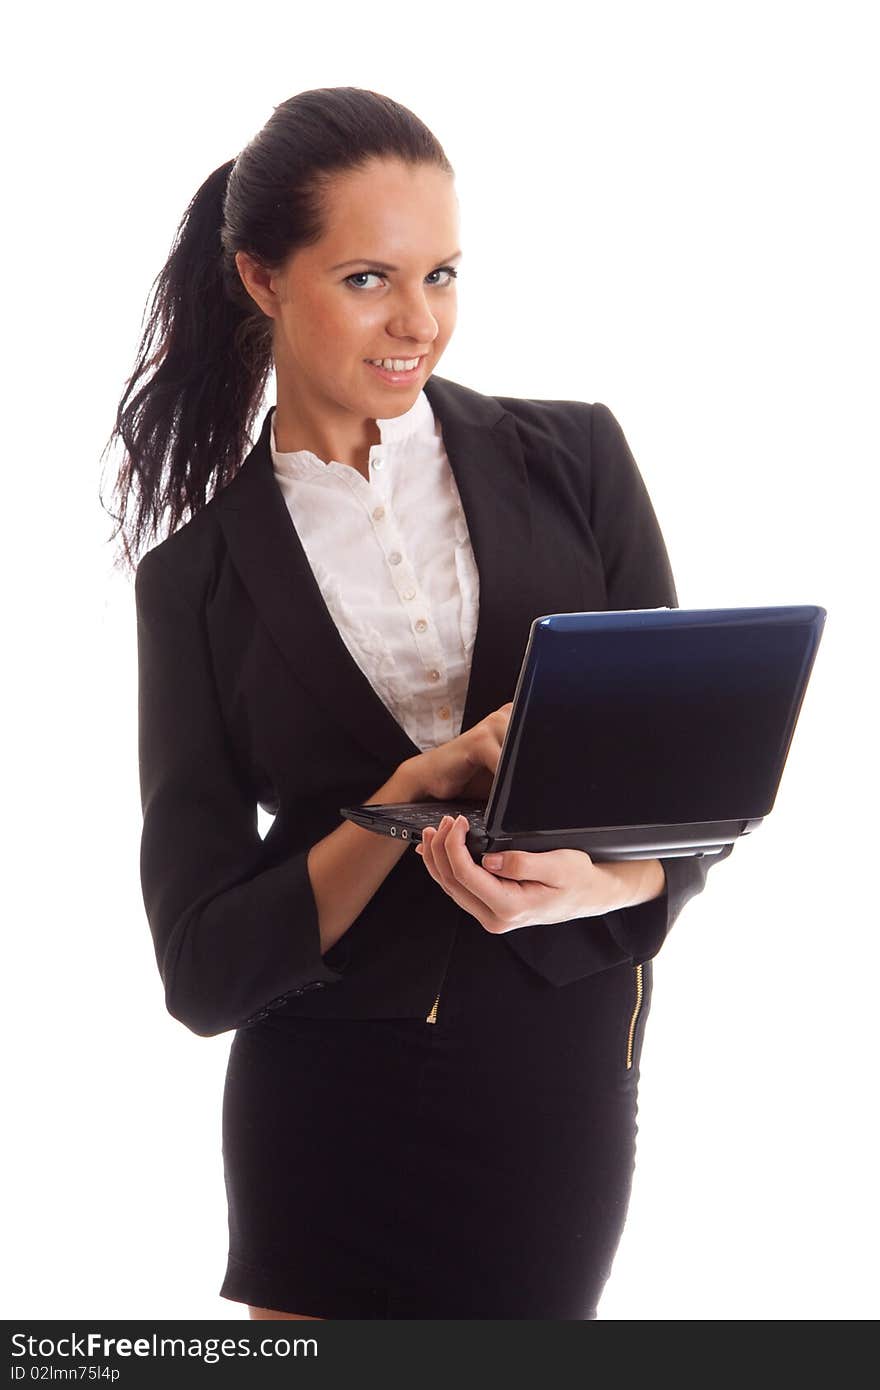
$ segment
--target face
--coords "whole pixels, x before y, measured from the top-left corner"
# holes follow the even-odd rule
[[[335,422],[396,417],[409,409],[440,359],[454,329],[457,312],[455,270],[459,260],[458,205],[451,176],[430,165],[409,166],[396,160],[375,160],[360,170],[335,176],[325,193],[325,232],[318,243],[295,251],[280,272],[266,272],[262,286],[248,277],[239,252],[239,270],[249,290],[273,320],[274,356],[279,395],[286,394],[309,414]],[[385,370],[370,363],[384,359],[397,360],[397,369]],[[400,361],[409,364],[418,358],[415,368],[400,371]]]

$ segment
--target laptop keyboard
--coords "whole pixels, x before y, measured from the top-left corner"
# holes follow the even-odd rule
[[[472,806],[461,806],[452,802],[436,802],[429,805],[408,805],[402,818],[408,823],[423,827],[437,826],[446,814],[456,817],[460,815],[466,816],[470,826],[476,829],[485,829],[484,810],[476,809]]]

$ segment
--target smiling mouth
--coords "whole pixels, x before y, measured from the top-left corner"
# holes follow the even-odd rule
[[[415,371],[421,364],[425,355],[416,357],[402,358],[365,359],[368,363],[384,370],[398,373]]]

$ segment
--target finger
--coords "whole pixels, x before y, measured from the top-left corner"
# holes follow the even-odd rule
[[[522,894],[519,888],[501,881],[493,874],[475,863],[466,844],[467,823],[466,818],[460,817],[446,831],[442,844],[443,859],[438,855],[438,870],[442,881],[456,884],[459,891],[466,893],[469,899],[480,903],[483,913],[487,907],[494,916],[503,917],[518,909]],[[447,865],[450,878],[446,879]]]
[[[434,861],[433,849],[431,842],[435,833],[431,827],[422,831],[421,843],[417,848],[421,850],[421,856],[430,876],[439,882]]]
[[[455,878],[450,865],[448,856],[445,846],[452,824],[452,818],[445,814],[430,837],[430,846],[432,857],[432,862],[440,882],[449,889],[454,884]]]
[[[506,851],[488,856],[490,861],[486,868],[508,880],[539,883],[548,887],[561,888],[570,885],[574,875],[588,875],[593,866],[590,858],[585,851],[562,849],[553,851],[532,852],[520,851]]]
[[[437,830],[435,828],[423,833],[423,843],[425,847],[423,854],[423,859],[429,874],[440,887],[449,893],[449,887],[442,877],[438,865],[435,846]]]
[[[435,831],[429,831],[427,837],[430,843],[428,852],[432,857],[433,876],[456,903],[471,914],[486,930],[494,934],[502,934],[514,928],[516,915],[524,908],[539,914],[544,910],[547,893],[552,891],[537,883],[517,885],[508,884],[504,893],[503,911],[499,911],[480,891],[472,891],[454,874],[453,861],[458,859],[459,850],[468,862],[461,861],[462,872],[469,868],[495,888],[493,877],[475,865],[465,844],[466,822],[462,817],[457,824],[446,821]],[[438,843],[442,831],[443,856],[449,863],[452,874],[447,874],[439,858]],[[537,914],[534,920],[541,920]]]
[[[450,867],[447,853],[438,847],[438,838],[442,832],[439,828],[423,832],[423,841],[427,841],[426,857],[430,859],[429,870],[433,878],[452,900],[464,909],[478,916],[485,913],[485,906],[471,899],[470,895],[464,894]],[[448,837],[449,827],[448,823],[442,823],[444,841]]]
[[[430,853],[432,857],[432,866],[437,880],[451,898],[460,906],[482,921],[493,916],[487,909],[486,902],[463,887],[456,874],[450,858],[450,846],[456,835],[456,823],[450,818],[444,817],[437,829],[430,834]],[[464,826],[460,821],[458,835],[463,836]],[[464,853],[470,855],[465,847]],[[486,874],[485,878],[492,878]]]

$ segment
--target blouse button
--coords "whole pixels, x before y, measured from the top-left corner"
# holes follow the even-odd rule
[[[372,514],[373,520],[381,520],[385,514],[385,510],[383,506],[378,506],[373,510]]]
[[[428,679],[434,682],[439,681],[441,673],[437,669],[433,669],[428,671]]]
[[[414,589],[406,589],[403,594],[403,598],[408,601],[414,599],[416,592]]]
[[[389,554],[388,558],[389,564],[396,565],[400,563],[402,558],[400,552],[394,551]]]
[[[371,460],[371,466],[375,469],[381,468],[382,464],[382,457],[377,457]]]
[[[450,711],[449,707],[444,705],[438,711],[439,717],[443,719],[448,719],[450,716]]]
[[[423,632],[427,629],[428,625],[427,621],[423,618],[421,618],[416,621],[415,626],[416,631]]]

